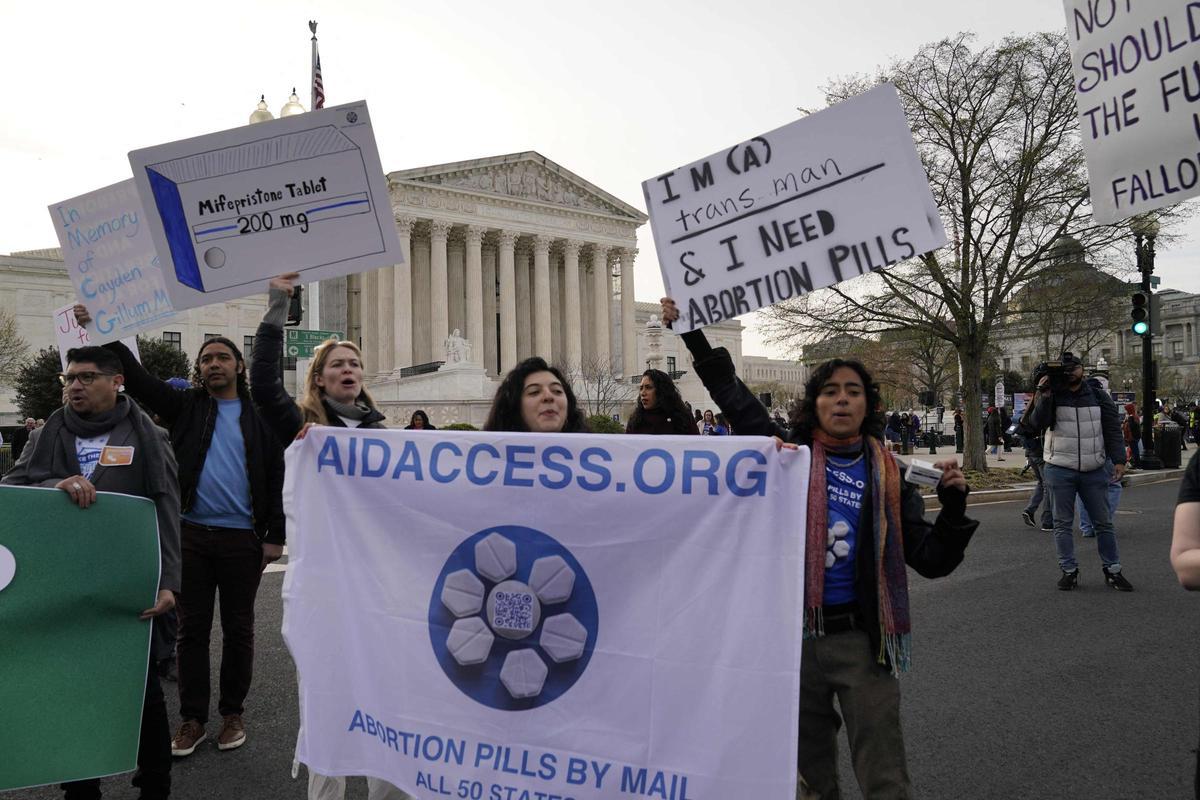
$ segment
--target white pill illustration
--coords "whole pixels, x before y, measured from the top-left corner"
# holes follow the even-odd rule
[[[218,247],[213,247],[206,250],[204,254],[204,259],[207,266],[214,269],[218,269],[224,266],[226,262],[226,256],[224,251]]]
[[[549,669],[533,649],[523,649],[510,652],[506,657],[500,673],[501,682],[514,699],[535,698],[541,692]]]
[[[530,586],[537,594],[540,601],[548,604],[565,602],[571,595],[575,579],[575,574],[562,557],[556,555],[537,559],[533,564],[530,575]]]
[[[839,540],[832,546],[832,551],[835,556],[839,558],[843,558],[849,555],[850,549],[849,543],[843,540]]]
[[[826,568],[832,567],[836,562],[836,556],[831,552],[827,551],[825,555],[825,564]]]
[[[492,581],[497,583],[509,577],[515,573],[517,566],[516,545],[510,540],[498,533],[492,533],[475,545],[475,559],[477,572]]]
[[[482,582],[469,570],[463,569],[450,574],[445,579],[441,595],[441,602],[457,617],[464,617],[478,613],[482,607],[485,595],[485,588]]]
[[[488,596],[487,605],[487,613],[488,621],[495,632],[508,639],[521,639],[533,633],[541,619],[541,611],[540,604],[532,589],[520,581],[504,581],[496,586]]]
[[[447,640],[447,648],[458,663],[464,666],[482,663],[487,660],[494,641],[494,636],[481,617],[470,617],[455,621]]]
[[[844,520],[839,520],[831,527],[830,531],[833,536],[837,538],[843,538],[848,534],[850,529],[848,524]]]
[[[588,636],[587,629],[572,614],[560,614],[546,619],[543,625],[539,643],[554,662],[561,663],[580,658],[585,649]]]
[[[16,567],[16,563],[15,558],[11,551],[0,544],[0,591],[6,588],[12,581],[15,575]]]

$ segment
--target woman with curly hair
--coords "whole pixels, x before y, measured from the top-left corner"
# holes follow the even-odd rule
[[[436,426],[432,425],[426,412],[422,409],[418,409],[411,415],[409,424],[405,428],[405,430],[436,430]]]
[[[541,357],[532,357],[517,364],[504,378],[494,397],[492,406],[484,426],[485,431],[562,433],[589,432],[588,426],[568,380],[558,368],[550,366]]]
[[[757,398],[736,375],[732,358],[724,348],[712,349],[701,330],[681,336],[693,356],[697,374],[738,435],[775,435],[779,447],[811,447],[809,485],[794,487],[807,496],[804,556],[803,646],[801,674],[798,767],[803,783],[819,797],[839,797],[837,733],[844,720],[856,775],[863,797],[907,797],[912,795],[900,725],[898,673],[909,669],[911,628],[907,566],[929,579],[947,575],[956,568],[978,523],[966,517],[967,482],[954,459],[938,463],[942,476],[937,492],[942,509],[932,524],[925,519],[923,501],[915,486],[901,479],[901,470],[884,441],[879,388],[861,362],[834,358],[814,369],[786,427],[777,425]],[[672,299],[662,298],[662,320],[669,324],[680,317]]]
[[[642,376],[639,387],[638,403],[627,424],[626,433],[637,434],[661,434],[698,435],[697,427],[671,377],[665,372],[655,369],[647,369]]]

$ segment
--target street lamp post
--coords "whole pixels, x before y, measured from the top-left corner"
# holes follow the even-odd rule
[[[1161,469],[1164,465],[1154,451],[1153,434],[1153,422],[1155,414],[1155,390],[1153,384],[1153,332],[1155,321],[1153,317],[1153,302],[1148,302],[1147,332],[1142,335],[1142,372],[1143,386],[1142,431],[1142,452],[1140,458],[1141,467],[1145,469]],[[1149,299],[1151,295],[1151,278],[1154,269],[1155,241],[1159,225],[1151,218],[1135,217],[1131,223],[1135,239],[1135,248],[1137,264],[1142,280],[1142,290]]]

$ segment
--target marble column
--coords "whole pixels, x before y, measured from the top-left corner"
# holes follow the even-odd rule
[[[432,219],[430,223],[431,251],[430,266],[431,281],[430,288],[430,331],[433,361],[444,361],[444,343],[449,333],[448,326],[448,269],[447,238],[451,227],[450,223]]]
[[[372,363],[368,365],[372,371],[378,374],[386,374],[391,372],[393,368],[393,328],[391,322],[395,315],[393,296],[393,268],[377,269],[376,287],[377,286],[376,302],[378,310],[378,327],[376,335],[377,348],[375,352],[367,356]]]
[[[482,283],[483,327],[482,340],[480,344],[481,363],[485,366],[488,375],[497,375],[497,250],[495,244],[485,244],[482,249]]]
[[[483,364],[485,351],[484,342],[484,303],[482,259],[482,239],[485,231],[481,226],[467,226],[465,233],[466,251],[465,274],[465,312],[466,322],[463,334],[472,346],[472,357],[475,362]]]
[[[564,318],[564,342],[563,346],[565,363],[572,369],[579,369],[582,364],[582,346],[581,342],[582,332],[581,320],[582,302],[580,287],[580,273],[579,260],[580,242],[567,239],[564,243],[564,271],[563,275],[565,300],[562,310]]]
[[[551,349],[556,361],[561,361],[563,352],[562,337],[562,307],[560,274],[561,264],[561,253],[556,250],[549,253],[549,290],[551,301],[550,323],[551,327]]]
[[[411,243],[412,227],[415,221],[412,217],[397,214],[395,219],[402,252],[404,257],[404,264],[393,267],[393,304],[394,308],[393,325],[393,367],[396,372],[415,363],[413,356],[412,270],[413,266]]]
[[[517,301],[514,249],[518,234],[510,231],[501,231],[499,235],[499,260],[500,316],[500,374],[505,374],[517,364]]]
[[[458,329],[461,335],[465,335],[466,327],[465,300],[465,244],[459,229],[455,229],[449,234],[447,247],[448,261],[448,326],[450,330]]]
[[[360,306],[362,310],[362,341],[359,347],[365,355],[367,362],[364,366],[364,374],[374,375],[379,369],[380,334],[379,329],[379,305],[375,300],[378,296],[378,287],[380,270],[371,270],[363,273],[361,301]],[[299,376],[298,380],[303,382],[304,376]]]
[[[531,254],[527,242],[517,249],[515,256],[515,269],[517,344],[517,358],[523,360],[533,355],[533,349],[531,315],[532,301],[530,282],[530,270]]]
[[[599,368],[607,372],[611,369],[610,327],[611,299],[611,280],[608,268],[608,248],[602,245],[592,244],[593,300],[594,305],[593,316],[595,347],[594,351]]]
[[[622,371],[625,378],[639,374],[635,322],[634,262],[637,252],[636,248],[624,248],[619,251],[620,259],[621,317]]]
[[[413,339],[414,365],[428,363],[434,360],[434,346],[430,333],[431,308],[430,297],[430,273],[431,251],[430,239],[424,234],[419,238],[414,238],[411,244],[411,253],[413,257],[412,281],[413,285]]]
[[[540,356],[549,363],[553,363],[552,328],[551,324],[552,298],[550,289],[549,258],[550,237],[537,234],[534,238],[533,293],[534,323],[534,354]]]

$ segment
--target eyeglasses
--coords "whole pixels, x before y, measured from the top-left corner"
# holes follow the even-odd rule
[[[116,373],[86,371],[77,373],[69,374],[61,373],[57,376],[61,385],[65,387],[77,380],[84,386],[90,386],[98,376],[108,376],[110,377]]]

